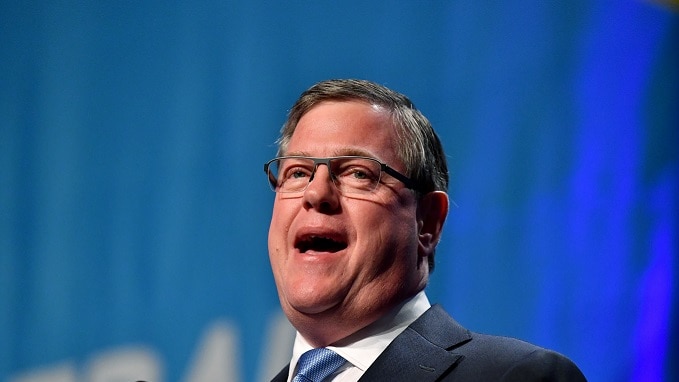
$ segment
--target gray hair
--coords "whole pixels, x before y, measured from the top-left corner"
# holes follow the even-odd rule
[[[284,155],[291,138],[300,119],[313,107],[324,101],[343,101],[358,100],[383,107],[391,113],[398,138],[397,152],[406,167],[406,175],[414,180],[419,197],[433,191],[442,191],[447,192],[449,180],[446,158],[439,138],[428,120],[414,105],[406,96],[383,86],[366,80],[346,79],[334,79],[317,83],[301,94],[288,114],[288,118],[281,130],[281,135],[278,141],[278,155]]]

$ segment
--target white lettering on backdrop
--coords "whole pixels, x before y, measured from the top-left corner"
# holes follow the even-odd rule
[[[23,372],[9,378],[6,382],[128,382],[137,381],[160,382],[165,381],[163,357],[155,349],[144,345],[126,345],[98,352],[91,357],[83,366],[69,360]],[[238,328],[224,320],[219,320],[208,325],[181,380],[185,382],[207,382],[242,381],[244,374],[252,375],[255,373],[241,373],[240,366],[241,356],[238,345],[239,341]],[[257,381],[267,381],[289,362],[295,332],[284,315],[278,313],[271,319],[266,335],[265,343],[260,355],[259,369],[256,373]]]

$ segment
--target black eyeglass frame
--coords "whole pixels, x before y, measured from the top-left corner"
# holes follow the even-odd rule
[[[329,171],[333,174],[330,165],[330,161],[336,159],[365,159],[377,162],[380,166],[381,171],[386,173],[404,184],[408,188],[416,191],[416,182],[410,178],[384,163],[375,158],[363,156],[346,156],[324,157],[292,156],[282,156],[278,157],[275,157],[264,164],[264,171],[267,176],[271,189],[276,192],[277,179],[273,179],[269,170],[270,165],[277,160],[288,159],[303,159],[312,160],[314,165],[313,170],[309,177],[309,183],[312,181],[319,164],[325,164]]]

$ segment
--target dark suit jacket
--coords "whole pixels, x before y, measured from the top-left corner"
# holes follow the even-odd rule
[[[366,372],[359,381],[417,382],[450,381],[586,381],[585,377],[573,362],[558,353],[515,339],[474,333],[464,328],[454,320],[438,305],[434,305],[414,322],[391,343]],[[289,364],[274,378],[272,382],[286,381]]]

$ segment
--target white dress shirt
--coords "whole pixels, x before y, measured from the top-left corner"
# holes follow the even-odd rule
[[[425,292],[421,291],[417,295],[406,301],[378,320],[341,341],[342,345],[334,346],[327,346],[348,361],[326,380],[337,382],[357,382],[379,356],[394,339],[431,306]],[[292,380],[295,373],[297,363],[302,354],[313,348],[302,336],[299,332],[297,332],[293,349],[288,378],[288,382]]]

